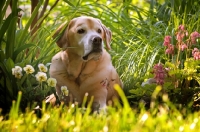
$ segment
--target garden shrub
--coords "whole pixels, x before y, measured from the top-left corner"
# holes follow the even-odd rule
[[[199,101],[200,90],[199,86],[200,82],[200,75],[199,71],[200,65],[200,61],[199,42],[200,34],[196,31],[189,33],[184,25],[180,25],[175,31],[175,33],[171,35],[173,36],[167,35],[164,38],[163,45],[165,49],[165,51],[166,57],[163,65],[161,61],[153,66],[151,73],[153,74],[151,81],[147,83],[145,87],[143,91],[142,96],[150,96],[154,90],[147,90],[153,88],[148,86],[154,83],[154,88],[156,84],[157,85],[161,85],[162,87],[162,94],[167,93],[170,97],[171,101],[177,104],[187,105],[192,102],[193,103],[192,107],[195,109],[199,109],[199,107],[195,102]],[[137,95],[141,93],[142,92],[138,93],[139,90],[131,90],[130,92]]]

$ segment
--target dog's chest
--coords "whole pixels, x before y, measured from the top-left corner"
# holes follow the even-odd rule
[[[89,61],[85,63],[83,63],[81,72],[78,78],[77,79],[80,84],[82,82],[89,77],[94,76],[94,74],[96,74],[99,69],[98,70],[99,66],[97,65],[99,65],[97,61],[91,61],[93,60]]]

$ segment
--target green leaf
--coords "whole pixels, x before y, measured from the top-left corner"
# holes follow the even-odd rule
[[[9,75],[9,73],[6,68],[6,65],[2,62],[4,61],[0,61],[0,65],[1,69],[5,75]]]
[[[26,49],[30,48],[31,47],[36,45],[32,44],[26,44],[24,45],[23,45],[18,48],[16,48],[18,49],[14,51],[13,56],[13,60],[15,61],[19,53]]]
[[[12,0],[12,13],[10,14],[12,17],[11,21],[10,22],[9,27],[8,27],[6,35],[7,35],[6,46],[6,58],[12,57],[14,49],[14,46],[16,42],[15,37],[16,39],[15,32],[16,34],[16,29],[18,18],[18,13],[19,9],[18,11],[17,6],[18,0]]]
[[[1,42],[3,38],[5,34],[5,33],[7,30],[9,26],[12,19],[12,15],[10,14],[6,19],[0,29],[0,40]]]
[[[16,26],[18,18],[17,16],[15,17],[11,20],[11,21],[7,31],[7,35],[6,48],[6,58],[12,57],[14,49],[15,42],[15,38]]]
[[[3,9],[4,5],[4,2],[5,4],[6,0],[1,0],[0,7],[0,9]],[[7,0],[9,1],[11,0]]]
[[[29,76],[26,74],[24,74],[20,80],[20,84],[22,85],[27,78]]]
[[[14,91],[13,93],[12,83],[10,79],[8,78],[6,78],[6,87],[9,93],[9,96],[12,98],[14,94],[13,95]]]
[[[0,9],[2,9],[2,12],[0,13],[2,18],[3,17],[4,17],[6,13],[7,8],[10,3],[11,0],[7,0],[3,0],[2,4],[0,4]],[[6,1],[6,3],[4,2]],[[4,4],[5,3],[5,6]],[[3,8],[3,6],[4,6],[4,7]],[[2,19],[1,18],[1,20],[2,20]]]
[[[0,61],[4,62],[2,61],[5,59],[5,55],[3,51],[1,49],[0,52]]]
[[[1,8],[0,17],[0,24],[1,24],[5,15],[6,10],[8,5],[10,2],[10,0],[6,0],[8,1],[4,0],[0,2],[0,10]],[[6,5],[5,3],[6,1]]]
[[[12,71],[11,70],[15,65],[12,59],[10,58],[8,58],[6,62],[6,69],[7,67],[8,71]]]
[[[200,83],[200,77],[198,76],[193,76],[194,78],[198,83],[199,85]]]
[[[69,5],[73,7],[76,7],[68,0],[62,0],[65,2]]]

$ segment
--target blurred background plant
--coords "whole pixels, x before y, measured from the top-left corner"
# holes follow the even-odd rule
[[[165,35],[173,35],[178,26],[181,24],[187,25],[188,32],[199,31],[199,21],[198,17],[200,12],[200,3],[195,0],[157,0],[100,0],[73,0],[75,1],[67,0],[60,1],[46,0],[19,0],[3,0],[0,5],[1,8],[0,17],[0,95],[1,107],[6,111],[10,109],[12,100],[16,100],[17,94],[20,88],[17,84],[17,80],[12,74],[12,69],[16,66],[24,67],[28,64],[30,64],[36,69],[39,63],[45,64],[50,63],[51,57],[60,50],[56,45],[51,36],[53,35],[56,29],[60,24],[80,15],[86,15],[98,18],[108,27],[110,28],[113,34],[110,54],[112,55],[112,60],[114,65],[121,76],[124,84],[124,91],[131,104],[138,104],[139,99],[149,102],[152,94],[155,88],[155,85],[141,87],[141,83],[146,79],[153,77],[151,70],[153,66],[159,62],[164,63],[167,61],[167,55],[165,55],[165,49],[163,45],[163,39]],[[10,4],[12,10],[11,14],[6,17],[5,18],[6,10]],[[177,90],[173,85],[165,86],[169,91],[174,89]],[[25,95],[27,91],[23,91],[22,101],[28,98]],[[34,88],[34,83],[30,83],[29,86]],[[28,105],[28,102],[24,104],[24,107]],[[27,86],[21,85],[25,89]]]
[[[147,80],[148,81],[141,86],[147,87],[144,85],[148,85],[147,88],[148,90],[148,86],[154,83],[155,85],[161,85],[162,87],[162,92],[160,93],[164,94],[167,93],[169,97],[175,105],[180,104],[182,104],[184,107],[191,103],[192,104],[188,107],[192,107],[193,111],[195,109],[199,109],[199,96],[200,90],[199,86],[200,82],[199,65],[200,65],[199,56],[199,49],[196,47],[199,47],[199,42],[200,34],[196,31],[195,31],[191,33],[187,31],[185,26],[184,25],[180,25],[177,29],[172,29],[175,31],[173,35],[172,36],[168,35],[165,36],[163,41],[163,45],[165,50],[166,58],[162,58],[164,59],[164,65],[160,62],[154,65],[151,72],[154,77]],[[134,92],[138,90],[132,90]],[[149,93],[150,97],[152,93]]]
[[[165,1],[164,4],[156,6],[158,10],[157,9],[157,14],[154,14],[156,20],[160,20],[156,22],[164,23],[164,28],[162,28],[161,35],[158,37],[163,39],[155,43],[160,45],[160,47],[156,49],[155,44],[150,44],[150,46],[155,46],[152,48],[159,51],[153,63],[158,64],[162,63],[167,70],[171,69],[168,74],[174,75],[174,77],[170,76],[167,78],[168,80],[163,86],[161,93],[167,93],[171,101],[177,106],[182,106],[182,108],[199,109],[199,80],[197,76],[199,76],[198,68],[199,64],[198,60],[195,61],[191,59],[192,55],[192,51],[194,47],[199,47],[198,37],[194,39],[198,42],[195,45],[191,44],[192,36],[199,31],[199,21],[198,17],[200,12],[197,1],[176,1]],[[136,100],[141,100],[146,102],[149,108],[152,93],[156,89],[154,84],[150,86],[150,85],[142,87],[139,85],[135,85],[135,88],[130,90],[131,95],[129,97]],[[151,72],[153,71],[153,67],[151,64],[151,68],[144,72],[144,78],[140,75],[140,79],[146,79],[155,77]],[[166,36],[168,35],[171,37],[170,42],[171,45],[166,46],[165,44]],[[189,83],[187,82],[188,76],[193,78]],[[191,72],[191,70],[196,72],[188,73],[186,72]],[[148,52],[150,55],[155,53]],[[187,47],[186,51],[182,50]],[[151,38],[147,43],[152,40]],[[192,5],[194,7],[188,7]],[[170,53],[174,55],[169,55]]]
[[[30,92],[28,87],[34,88],[35,83],[30,80],[28,84],[25,78],[21,83],[21,86],[17,84],[17,79],[12,74],[12,69],[16,66],[24,67],[28,64],[31,64],[35,69],[40,62],[45,64],[49,63],[51,58],[58,50],[54,44],[51,38],[52,34],[50,29],[51,29],[55,26],[53,25],[41,26],[43,19],[48,16],[50,10],[48,11],[42,10],[40,14],[39,13],[40,9],[44,9],[42,5],[46,6],[43,0],[35,2],[34,0],[30,2],[25,1],[11,0],[2,0],[0,6],[1,6],[0,21],[0,81],[0,107],[4,109],[2,113],[7,113],[10,109],[13,100],[16,100],[17,95],[19,90],[23,88],[28,90],[23,90],[23,93],[21,107],[23,110],[27,107],[29,103],[36,101],[32,100],[35,95],[32,94],[33,97],[27,96]],[[29,9],[31,7],[32,11],[28,12],[32,15],[27,16],[24,9],[21,9],[23,5],[27,5]],[[51,3],[52,7],[56,3]],[[47,27],[51,26],[51,28]]]

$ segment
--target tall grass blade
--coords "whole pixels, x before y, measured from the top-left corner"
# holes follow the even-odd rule
[[[35,44],[27,44],[23,45],[16,49],[13,54],[13,60],[15,61],[18,55],[24,50],[35,46]]]
[[[9,114],[9,118],[10,120],[14,120],[18,118],[19,114],[19,107],[22,95],[22,92],[19,92],[18,94],[17,101],[13,101],[12,107]]]
[[[16,24],[18,19],[18,17],[14,17],[14,19],[13,17],[8,28],[7,33],[6,49],[6,58],[12,58],[13,57],[14,45],[16,44],[15,37]]]

